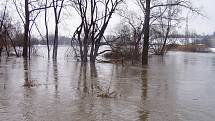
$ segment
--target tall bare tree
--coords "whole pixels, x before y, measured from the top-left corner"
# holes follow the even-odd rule
[[[29,56],[28,55],[28,45],[29,33],[30,19],[29,3],[29,0],[25,0],[25,17],[24,32],[24,41],[23,52],[22,56],[25,57]]]
[[[6,43],[2,40],[4,40],[3,36],[4,32],[3,33],[4,29],[3,31],[4,27],[4,23],[6,16],[5,18],[6,14],[7,4],[6,2],[3,12],[3,14],[0,19],[0,55],[1,55],[3,48],[3,47],[5,44]]]
[[[180,14],[181,10],[182,9],[176,6],[167,6],[165,7],[160,7],[159,13],[166,12],[161,16],[159,16],[154,24],[151,25],[151,34],[152,38],[151,43],[151,47],[153,50],[155,54],[159,55],[163,55],[168,51],[169,47],[169,45],[167,48],[167,44],[173,44],[175,41],[175,39],[170,36],[174,36],[172,35],[176,34],[176,29],[179,25],[179,24],[183,18]],[[163,9],[165,10],[162,10]]]
[[[148,64],[148,55],[149,41],[149,35],[150,25],[149,27],[150,19],[150,13],[151,9],[150,8],[151,0],[146,0],[145,14],[144,25],[144,42],[142,52],[142,64],[144,65]]]
[[[23,51],[22,55],[23,57],[27,57],[29,56],[28,52],[29,53],[28,47],[30,46],[30,31],[32,27],[35,23],[35,21],[39,14],[42,9],[43,11],[43,9],[52,7],[51,5],[49,6],[45,6],[43,3],[43,1],[33,0],[25,0],[24,3],[24,13],[20,7],[22,7],[22,3],[23,2],[17,3],[17,1],[15,0],[13,0],[13,2],[17,11],[18,14],[24,25],[24,38]],[[17,5],[20,4],[21,4],[21,5]]]
[[[10,56],[9,49],[10,51],[10,46],[12,46],[17,57],[18,55],[18,54],[13,41],[10,34],[13,34],[14,26],[12,23],[11,19],[7,11],[7,5],[8,1],[5,1],[4,9],[3,11],[3,15],[1,15],[0,22],[0,56],[4,45],[7,55]]]
[[[132,47],[134,47],[134,49],[132,51],[132,56],[133,56],[132,58],[137,60],[139,56],[140,52],[140,46],[141,42],[140,44],[141,41],[144,29],[143,26],[143,20],[141,16],[138,16],[138,14],[132,11],[122,10],[124,11],[122,11],[119,13],[121,17],[122,17],[126,20],[123,20],[128,23],[130,26],[132,30]]]
[[[47,16],[48,18],[47,14],[48,0],[45,0],[45,21],[46,35],[46,41],[48,53],[48,59],[50,56],[50,52],[49,39],[49,34],[48,23]]]
[[[88,61],[88,52],[90,55],[90,61],[91,63],[95,63],[96,59],[97,56],[107,51],[107,50],[100,52],[98,52],[101,45],[101,43],[104,33],[113,14],[116,10],[119,4],[123,2],[123,0],[72,0],[74,7],[79,15],[81,19],[81,23],[80,25],[75,32],[73,37],[77,39],[79,45],[80,55],[81,61],[85,63],[86,62]]]
[[[53,6],[55,21],[55,35],[54,39],[53,52],[53,56],[52,56],[55,60],[57,58],[57,54],[58,44],[58,32],[59,34],[58,30],[59,32],[58,28],[59,30],[58,26],[59,22],[62,9],[63,8],[64,0],[53,0],[52,2]]]
[[[188,9],[199,14],[201,13],[196,9],[191,6],[192,5],[190,1],[188,0],[152,0],[154,1],[148,0],[137,0],[138,4],[143,12],[144,17],[145,15],[144,22],[144,39],[142,53],[142,63],[143,65],[147,65],[148,63],[148,54],[149,48],[150,26],[150,22],[157,20],[158,16],[162,16],[164,13],[163,11],[160,15],[156,16],[154,20],[151,20],[156,12],[157,8],[161,7],[174,6],[181,7],[187,9]]]

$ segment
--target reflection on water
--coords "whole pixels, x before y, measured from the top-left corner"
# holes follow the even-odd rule
[[[25,84],[23,85],[30,86],[30,82],[31,83],[29,79],[29,74],[30,76],[29,71],[31,70],[27,67],[29,67],[28,64],[28,59],[24,58],[26,59],[23,59],[23,64],[24,68],[23,72],[24,70],[24,78]]]
[[[147,92],[148,84],[147,86],[148,81],[148,77],[147,72],[148,71],[147,68],[146,66],[142,71],[141,75],[142,81],[142,97],[144,101],[147,97]]]
[[[53,60],[53,76],[54,80],[55,90],[56,97],[57,97],[58,89],[58,79],[59,81],[58,76],[58,67],[57,60]]]
[[[150,59],[150,64],[146,67],[127,65],[129,66],[123,66],[119,64],[106,64],[102,63],[92,64],[83,64],[64,59],[54,60],[48,60],[42,57],[34,57],[30,60],[26,60],[21,58],[6,58],[2,57],[0,63],[0,121],[20,120],[29,121],[38,121],[42,120],[59,121],[73,120],[76,121],[106,121],[110,120],[121,121],[171,121],[213,121],[215,117],[215,96],[213,93],[215,90],[214,72],[215,73],[215,54],[188,53],[176,52],[170,52],[166,57],[159,57],[155,56]],[[103,94],[111,95],[109,97],[99,96]],[[30,86],[24,86],[30,84]]]

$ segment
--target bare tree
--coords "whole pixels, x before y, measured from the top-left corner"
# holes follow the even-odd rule
[[[150,19],[150,13],[151,9],[150,8],[151,0],[146,0],[145,7],[146,5],[145,9],[145,13],[144,26],[144,42],[142,52],[142,65],[147,65],[148,63],[148,55],[149,41],[149,35],[150,25],[149,27]]]
[[[25,17],[24,32],[24,41],[23,52],[22,56],[25,57],[29,56],[28,55],[28,45],[29,33],[30,19],[29,3],[29,0],[25,0]]]
[[[23,3],[19,3],[20,5],[18,5],[17,1],[15,0],[13,0],[13,2],[17,11],[18,14],[24,25],[24,38],[23,51],[22,55],[23,57],[27,57],[29,56],[28,54],[30,50],[30,49],[28,50],[29,45],[30,47],[30,31],[33,26],[35,23],[35,21],[39,14],[41,10],[44,10],[42,9],[53,7],[50,5],[51,6],[47,6],[43,5],[42,1],[26,0],[24,2],[24,12],[21,10],[23,9],[19,7],[23,5],[22,4]]]
[[[81,61],[85,63],[86,62],[88,61],[88,51],[90,55],[90,62],[95,63],[96,57],[101,54],[107,51],[107,50],[101,51],[103,52],[98,52],[99,48],[100,48],[102,39],[105,31],[111,18],[113,14],[117,8],[118,5],[124,1],[122,0],[74,0],[73,3],[74,7],[79,15],[81,19],[81,23],[80,25],[75,32],[73,37],[77,39],[79,45],[80,55]]]
[[[150,45],[152,49],[153,49],[155,54],[159,55],[163,55],[167,52],[169,48],[167,48],[167,44],[173,44],[175,39],[174,38],[170,38],[172,35],[176,33],[175,31],[179,24],[182,19],[183,21],[183,16],[182,18],[180,14],[181,10],[182,9],[176,6],[167,6],[165,7],[160,7],[158,12],[160,16],[163,12],[163,15],[158,17],[157,18],[156,22],[154,22],[151,26],[151,36],[152,36],[150,41],[151,45]],[[163,9],[165,10],[162,10]]]
[[[0,56],[4,45],[7,55],[8,56],[10,56],[10,46],[11,44],[13,48],[16,55],[17,57],[18,55],[18,54],[15,47],[14,43],[10,35],[10,32],[11,34],[14,28],[14,25],[12,25],[11,19],[8,13],[7,12],[7,5],[8,1],[5,1],[4,10],[3,9],[3,14],[0,19]]]
[[[131,46],[134,47],[131,54],[133,54],[130,56],[134,56],[132,58],[132,60],[135,59],[139,59],[138,56],[139,58],[140,50],[140,46],[143,33],[143,22],[142,17],[137,15],[135,12],[131,11],[124,10],[120,12],[119,15],[125,19],[124,22],[127,22],[130,26],[132,31],[131,35],[132,37],[132,41]]]
[[[7,2],[6,3],[4,7],[3,14],[0,21],[1,22],[0,25],[0,56],[3,48],[3,46],[5,46],[7,52],[7,45],[5,39],[3,35],[5,30],[4,29],[4,24],[6,16]]]
[[[45,21],[46,35],[46,41],[48,53],[48,58],[50,58],[50,52],[49,39],[49,32],[48,25],[47,16],[48,18],[47,14],[48,0],[45,0]]]
[[[6,33],[5,37],[6,35],[9,39],[14,50],[16,56],[19,57],[19,55],[17,51],[14,43],[12,37],[11,38],[9,31],[8,33],[8,28],[5,26],[4,25],[5,31],[5,35]]]
[[[151,20],[153,17],[154,13],[157,9],[157,8],[161,7],[174,6],[185,8],[197,13],[200,14],[200,12],[196,9],[191,6],[191,2],[187,0],[159,0],[161,1],[156,0],[150,1],[152,0],[137,0],[138,4],[143,12],[144,16],[145,16],[144,25],[144,38],[142,54],[142,63],[143,65],[147,65],[148,63],[148,56],[149,46],[149,42],[150,32],[149,34],[150,29],[150,19],[153,23],[156,19],[157,21],[157,17],[153,20]],[[165,13],[163,12],[158,16],[161,16]]]
[[[63,8],[64,0],[53,0],[52,2],[53,6],[55,21],[55,35],[54,39],[53,52],[53,58],[56,59],[57,57],[58,42],[58,26],[59,22],[62,9]]]

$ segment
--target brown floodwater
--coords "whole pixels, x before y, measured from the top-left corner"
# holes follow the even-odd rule
[[[0,61],[0,121],[215,121],[215,54],[211,53],[194,53],[170,52],[165,57],[151,56],[148,67],[143,67],[136,65],[129,65],[123,66],[119,64],[98,63],[94,65],[86,64],[85,65],[67,58],[61,59],[55,61],[49,60],[45,57],[39,56],[32,57],[30,61],[23,60],[22,58],[8,57],[10,58],[2,57]]]

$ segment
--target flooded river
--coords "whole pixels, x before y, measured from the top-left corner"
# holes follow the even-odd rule
[[[150,62],[148,66],[144,67],[132,65],[123,66],[120,64],[114,64],[98,63],[95,65],[86,64],[84,65],[66,58],[55,61],[49,60],[45,57],[39,56],[32,57],[30,61],[23,60],[22,58],[9,57],[9,58],[2,57],[0,64],[0,121],[215,121],[215,54],[211,53],[194,53],[170,52],[164,58],[155,56],[150,57]]]

